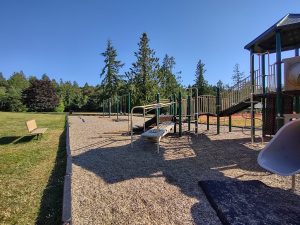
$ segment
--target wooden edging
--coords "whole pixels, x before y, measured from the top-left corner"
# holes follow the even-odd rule
[[[63,201],[62,214],[62,224],[65,225],[71,225],[72,223],[72,217],[71,192],[71,186],[72,166],[72,159],[70,147],[69,133],[69,129],[68,112],[66,115],[66,152],[67,156],[66,165],[66,173],[64,179]]]

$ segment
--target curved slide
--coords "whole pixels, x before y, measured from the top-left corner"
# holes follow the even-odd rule
[[[259,154],[257,160],[260,166],[267,170],[272,172],[283,176],[287,176],[294,175],[300,172],[300,118],[287,123],[280,129],[272,139],[266,146]]]

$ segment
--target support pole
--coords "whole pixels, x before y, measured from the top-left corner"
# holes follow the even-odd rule
[[[178,101],[179,107],[178,113],[179,115],[179,137],[183,136],[182,135],[182,96],[180,91],[179,93]]]
[[[176,133],[176,126],[177,120],[176,105],[176,96],[177,95],[173,94],[173,103],[174,101],[173,108],[174,122],[174,133]]]
[[[188,95],[188,99],[187,102],[188,100],[187,105],[187,113],[188,115],[187,114],[188,120],[188,131],[190,131],[191,123],[191,97],[192,96]]]
[[[111,97],[109,100],[109,119],[111,116]]]
[[[299,96],[296,96],[295,99],[295,111],[296,113],[300,113],[300,100]],[[297,49],[299,48],[295,49],[295,56],[299,56],[299,49]]]
[[[210,122],[210,118],[208,114],[207,115],[207,130],[209,130]]]
[[[261,66],[262,72],[261,70],[262,80],[263,91],[262,104],[262,137],[265,137],[265,133],[266,115],[266,87],[265,80],[266,76],[265,65],[265,54],[262,54]]]
[[[105,114],[104,113],[105,109],[104,106],[105,108],[104,103],[104,99],[102,104],[104,105],[102,105],[103,111],[103,118]]]
[[[209,124],[210,126],[209,122],[210,124],[209,120],[210,106],[209,96],[208,98],[207,96],[207,114],[208,112],[207,117],[207,121],[206,119],[207,126],[207,130],[209,130]]]
[[[251,49],[250,52],[250,67],[251,85],[251,94],[250,98],[251,106],[251,142],[254,143],[255,135],[255,121],[254,106],[253,97],[255,89],[254,66],[254,56],[253,49]]]
[[[120,110],[119,103],[120,103],[119,100],[118,95],[116,98],[116,106],[117,110],[116,108],[117,112],[117,122],[119,119],[119,108]]]
[[[128,96],[128,100],[127,105],[128,109],[127,107],[128,115],[128,133],[130,131],[129,116],[130,116],[131,108],[131,94],[129,91]]]
[[[172,115],[173,114],[172,109],[172,103],[169,108],[169,115]],[[170,95],[169,100],[170,104],[172,101],[172,97]]]
[[[198,131],[198,88],[194,88],[196,89],[195,104],[195,132],[197,135]]]
[[[217,134],[220,134],[220,89],[218,86],[217,90],[216,99],[216,106],[217,122]]]
[[[233,131],[232,130],[232,116],[230,114],[229,119],[229,132]]]
[[[278,29],[276,32],[276,70],[277,80],[276,99],[276,125],[277,131],[283,126],[284,122],[283,114],[282,95],[282,91],[281,72],[281,37],[280,32]]]
[[[160,121],[159,116],[160,118],[160,108],[157,108],[156,112],[157,122],[157,126],[159,126]],[[157,103],[160,103],[160,95],[158,92],[156,98]]]

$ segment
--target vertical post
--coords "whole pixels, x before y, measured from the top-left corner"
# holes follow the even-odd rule
[[[299,96],[296,96],[295,99],[295,111],[296,113],[300,113],[300,100]],[[295,56],[299,56],[299,49],[297,49],[299,48],[295,49]]]
[[[178,101],[179,107],[178,113],[179,115],[179,137],[183,136],[182,135],[182,96],[180,91],[179,93]]]
[[[190,131],[191,119],[191,97],[192,96],[188,95],[188,99],[187,102],[188,100],[187,105],[187,113],[188,115],[187,114],[188,120],[188,131]]]
[[[160,119],[159,121],[160,113],[160,108],[157,107],[156,113],[157,121],[157,126],[159,126],[159,125]],[[156,98],[157,103],[160,103],[160,95],[158,92]]]
[[[169,108],[169,114],[172,115],[173,114],[172,109],[172,103]],[[170,104],[172,101],[172,97],[170,95],[169,100]]]
[[[116,100],[116,106],[117,110],[116,108],[117,112],[117,122],[119,118],[119,108],[120,110],[119,103],[119,99],[117,95]]]
[[[216,106],[217,122],[217,134],[220,134],[220,90],[218,86],[217,90],[216,101]]]
[[[104,113],[105,108],[104,108],[104,99],[102,104],[103,104],[102,106],[103,110],[103,118],[105,114]]]
[[[174,133],[176,133],[176,126],[177,120],[176,115],[177,117],[176,110],[176,96],[177,95],[173,94],[173,103],[174,101],[173,108],[174,122]]]
[[[198,133],[198,88],[194,88],[196,89],[195,104],[195,133]]]
[[[252,144],[254,142],[255,134],[255,121],[254,106],[253,97],[255,88],[254,84],[255,85],[254,68],[254,56],[253,49],[251,49],[250,52],[250,68],[251,86],[251,92],[250,96],[251,108],[251,140]]]
[[[262,107],[262,135],[264,138],[265,134],[265,127],[266,121],[265,123],[266,118],[265,113],[266,115],[266,100],[265,102],[266,96],[266,87],[265,80],[266,76],[265,65],[265,54],[262,54],[261,67],[262,82],[263,90]]]
[[[232,130],[232,116],[230,114],[229,119],[229,132],[233,131]]]
[[[209,114],[207,114],[207,130],[209,130],[210,120]]]
[[[277,79],[276,100],[276,125],[277,131],[283,126],[284,122],[283,114],[282,97],[282,91],[281,72],[281,37],[280,32],[278,29],[276,32],[276,71]]]
[[[128,107],[127,111],[128,109],[128,115],[131,111],[131,93],[129,93],[128,96],[127,109]]]
[[[209,122],[210,123],[209,119],[210,107],[210,100],[208,96],[207,98],[207,116],[206,120],[207,126],[207,130],[209,130],[209,124],[210,126]]]
[[[109,98],[109,119],[111,116],[111,98]]]

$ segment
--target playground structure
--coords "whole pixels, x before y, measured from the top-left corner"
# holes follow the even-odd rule
[[[174,127],[174,123],[170,121],[166,122],[160,123],[160,109],[166,107],[172,107],[175,103],[173,102],[169,102],[171,103],[157,103],[141,106],[136,106],[131,109],[131,114],[130,121],[131,127],[130,125],[131,141],[131,147],[133,147],[133,114],[135,109],[141,109],[143,110],[144,124],[144,132],[141,136],[147,139],[153,140],[153,141],[157,142],[157,151],[159,154],[159,146],[161,138],[171,131]],[[156,114],[155,118],[156,122],[156,128],[153,128],[147,131],[146,130],[145,121],[145,117],[148,111],[154,110],[152,109],[155,109]],[[158,102],[159,100],[159,95],[157,95],[158,97]]]
[[[229,117],[229,132],[231,131],[232,121],[231,116],[250,107],[250,113],[251,129],[251,142],[255,142],[255,120],[255,105],[260,102],[262,106],[262,142],[265,135],[275,135],[273,139],[259,155],[258,162],[262,167],[274,173],[285,176],[292,175],[292,189],[295,189],[295,174],[299,172],[300,168],[299,161],[299,145],[297,135],[299,128],[299,121],[288,122],[283,128],[285,116],[300,111],[300,59],[299,55],[300,39],[300,14],[288,14],[251,42],[244,47],[250,52],[250,75],[232,87],[226,90],[221,90],[218,88],[215,96],[205,95],[198,96],[198,90],[194,88],[189,89],[187,99],[183,99],[180,91],[177,97],[173,94],[169,99],[170,103],[160,103],[160,98],[158,93],[156,104],[135,107],[142,108],[145,117],[145,109],[156,109],[156,117],[152,118],[152,122],[156,120],[157,129],[153,130],[159,135],[154,135],[158,140],[158,152],[160,137],[164,136],[169,130],[159,131],[160,108],[170,106],[170,114],[174,116],[174,133],[176,133],[176,124],[179,125],[179,136],[182,136],[182,126],[183,122],[187,122],[189,132],[191,129],[191,123],[194,118],[195,129],[195,133],[198,133],[198,120],[200,115],[207,115],[207,129],[209,129],[210,122],[209,120],[211,116],[217,117],[217,134],[220,134],[220,117]],[[293,57],[282,60],[281,55],[283,51],[289,51],[293,49],[295,53]],[[131,112],[132,116],[134,108],[130,109],[130,93],[127,105],[127,112]],[[272,63],[270,60],[270,54],[276,54],[276,61]],[[282,85],[282,63],[284,66],[284,82]],[[258,60],[257,70],[255,69],[255,56]],[[109,103],[109,116],[111,113],[111,103]],[[197,92],[193,97],[193,89]],[[117,102],[117,117],[119,112]],[[131,136],[133,135],[131,122]],[[146,129],[144,122],[144,133]]]
[[[129,115],[131,107],[131,95],[130,93],[119,96],[111,97],[111,98],[103,100],[101,104],[101,105],[103,116],[107,116],[111,117],[112,115],[116,115],[118,120],[119,115]]]
[[[170,109],[170,113],[175,115],[178,120],[179,128],[179,135],[182,135],[181,123],[184,121],[188,123],[188,132],[194,119],[196,134],[198,131],[198,117],[202,115],[207,115],[207,129],[209,129],[209,118],[212,116],[217,117],[217,133],[220,134],[220,117],[229,117],[229,131],[231,131],[231,116],[250,107],[251,133],[251,139],[253,143],[255,139],[255,108],[256,103],[261,103],[262,107],[262,136],[275,135],[278,130],[283,126],[284,114],[300,113],[300,102],[299,98],[300,92],[300,59],[299,55],[300,39],[299,31],[300,23],[300,14],[289,14],[283,18],[258,37],[244,47],[250,52],[250,75],[227,90],[223,90],[217,89],[216,96],[204,95],[198,96],[198,92],[195,88],[189,89],[187,99],[183,99],[180,92],[177,97],[175,94],[170,97],[170,101],[176,102],[174,109]],[[127,99],[125,104],[122,96],[113,101],[112,99],[103,103],[103,116],[105,109],[108,109],[108,115],[112,115],[112,105],[115,105],[115,112],[117,116],[122,112],[130,113],[130,94],[127,94],[125,98]],[[281,51],[295,50],[295,57],[281,60]],[[270,57],[274,52],[276,55],[276,62],[271,62]],[[282,64],[284,64],[284,85],[282,85]],[[257,70],[255,69],[255,56],[258,60]],[[196,90],[194,96],[191,91]],[[157,103],[161,102],[158,99]],[[124,106],[127,109],[123,110]]]

